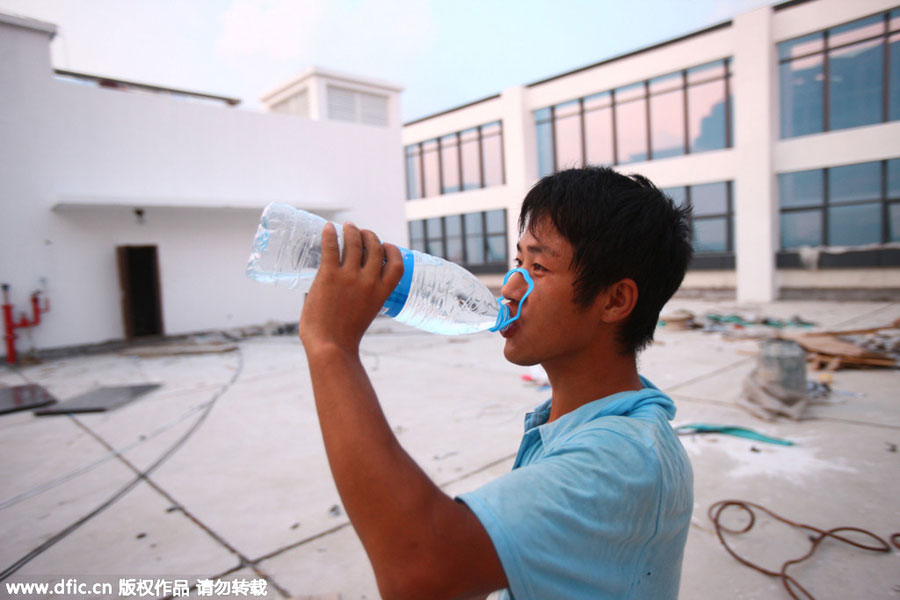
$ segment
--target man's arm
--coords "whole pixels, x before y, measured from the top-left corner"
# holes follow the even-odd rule
[[[351,225],[344,225],[344,260],[340,260],[335,230],[329,224],[323,232],[322,264],[305,303],[300,323],[300,336],[307,353],[317,410],[329,463],[345,509],[362,542],[371,561],[382,596],[387,600],[398,598],[467,598],[507,586],[506,578],[492,544],[481,523],[467,507],[444,494],[401,447],[388,424],[359,357],[359,346],[362,336],[401,277],[404,269],[398,248],[389,244],[382,246],[373,232],[361,232]]]

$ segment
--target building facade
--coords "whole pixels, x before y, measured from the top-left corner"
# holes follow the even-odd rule
[[[236,100],[54,70],[48,47],[56,26],[13,15],[0,14],[0,282],[10,285],[10,302],[29,313],[29,294],[39,288],[52,304],[40,325],[27,332],[19,329],[21,352],[164,334],[178,334],[297,320],[302,300],[295,291],[255,283],[243,275],[260,213],[269,202],[282,201],[338,221],[348,219],[379,232],[385,239],[405,243],[399,88],[387,83],[316,70],[305,73],[299,85],[312,99],[336,95],[331,111],[310,111],[303,116],[233,109]]]
[[[647,176],[678,202],[692,205],[695,255],[681,292],[715,293],[751,302],[795,297],[900,298],[900,8],[892,1],[797,0],[754,10],[702,31],[527,85],[504,90],[498,95],[406,124],[403,129],[408,228],[411,247],[455,260],[497,285],[515,255],[518,210],[523,197],[538,178],[561,168],[600,163]]]

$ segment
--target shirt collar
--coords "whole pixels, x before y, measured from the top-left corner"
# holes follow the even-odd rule
[[[647,379],[641,376],[640,380],[644,386],[643,390],[620,392],[588,403],[564,415],[555,421],[548,423],[552,402],[551,397],[525,416],[525,432],[538,427],[543,444],[548,445],[555,439],[587,422],[606,416],[626,416],[640,408],[650,405],[656,405],[662,408],[668,420],[674,419],[676,410],[674,402]]]

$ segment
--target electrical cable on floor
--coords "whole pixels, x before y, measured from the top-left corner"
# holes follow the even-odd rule
[[[3,581],[15,573],[29,562],[44,552],[76,530],[81,526],[113,504],[144,480],[174,454],[196,431],[205,420],[218,399],[233,385],[243,370],[244,362],[242,350],[237,348],[238,364],[232,376],[211,398],[205,405],[205,410],[189,429],[151,465],[95,509],[56,534],[0,572],[0,581]]]
[[[900,532],[892,534],[889,542],[869,531],[855,527],[838,527],[827,530],[791,521],[755,503],[739,500],[722,500],[711,505],[707,513],[715,528],[715,532],[720,542],[731,556],[744,565],[769,576],[779,578],[790,596],[795,600],[815,600],[813,596],[792,576],[787,573],[788,568],[810,558],[824,539],[831,538],[862,549],[882,553],[892,552],[891,544],[900,551]],[[728,545],[723,536],[723,532],[739,535],[746,533],[752,529],[756,520],[754,508],[789,526],[808,530],[819,535],[812,540],[811,549],[802,557],[784,562],[779,571],[771,571],[740,556]],[[723,511],[733,507],[745,512],[749,518],[749,523],[741,529],[733,529],[725,526],[720,521]],[[858,542],[838,534],[842,532],[856,532],[877,541],[878,545],[869,545]],[[802,597],[796,595],[792,586],[802,593]]]
[[[181,415],[147,434],[143,434],[136,440],[124,446],[114,449],[96,460],[71,471],[66,474],[45,482],[12,497],[0,501],[0,511],[11,507],[29,498],[59,486],[76,478],[81,475],[90,471],[111,459],[121,455],[149,441],[202,410],[209,404],[209,400],[193,407]]]

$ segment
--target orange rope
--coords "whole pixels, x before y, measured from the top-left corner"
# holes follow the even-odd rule
[[[742,564],[767,575],[779,578],[787,591],[794,600],[815,600],[813,596],[793,577],[787,573],[788,568],[810,558],[824,539],[831,538],[865,550],[884,553],[892,552],[891,543],[895,548],[900,549],[900,533],[892,534],[889,542],[869,531],[854,527],[841,527],[825,530],[788,520],[757,504],[739,500],[722,500],[710,506],[708,514],[714,525],[717,537],[729,554]],[[754,508],[767,514],[778,521],[793,527],[805,529],[819,534],[812,542],[810,550],[802,557],[786,561],[777,572],[762,567],[738,555],[728,544],[723,536],[723,532],[739,535],[746,533],[753,528],[756,518]],[[731,507],[743,510],[749,517],[749,523],[741,529],[730,529],[720,522],[722,512]],[[847,538],[838,534],[842,532],[857,532],[878,542],[877,545],[868,545]],[[799,590],[804,596],[797,596],[792,588]]]

